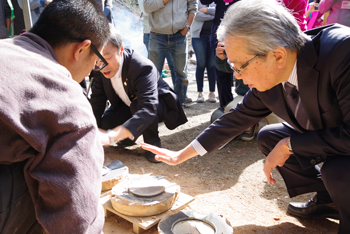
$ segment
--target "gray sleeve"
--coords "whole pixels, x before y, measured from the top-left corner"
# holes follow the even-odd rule
[[[159,9],[164,7],[163,1],[161,0],[143,0],[143,4],[144,10],[146,13],[151,13],[155,11],[159,10]]]
[[[211,3],[207,9],[207,14],[209,14],[213,16],[215,16],[216,5],[217,4],[213,3],[212,4]]]
[[[196,14],[197,10],[197,4],[198,6],[197,1],[198,0],[187,0],[187,9],[188,13],[192,13]]]
[[[200,12],[199,10],[196,14],[195,19],[195,20],[200,21],[208,21],[213,19],[214,17],[214,16]]]

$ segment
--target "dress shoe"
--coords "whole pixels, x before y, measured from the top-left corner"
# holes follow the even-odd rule
[[[305,203],[297,202],[290,202],[288,208],[288,213],[295,216],[304,218],[313,219],[322,219],[329,218],[338,219],[338,221],[340,217],[339,214],[337,207],[334,203],[321,204],[317,204],[317,195]]]
[[[162,162],[155,159],[155,154],[149,151],[147,151],[146,154],[146,159],[150,162],[156,163],[160,163]],[[150,144],[158,147],[161,147],[161,142],[160,141],[153,144]]]
[[[121,140],[117,142],[117,146],[125,147],[132,146],[136,144],[133,140],[131,140],[128,138]]]

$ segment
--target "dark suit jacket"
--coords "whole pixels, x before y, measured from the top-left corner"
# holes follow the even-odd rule
[[[126,93],[131,101],[130,109],[133,116],[122,125],[132,133],[135,138],[139,137],[143,132],[155,119],[157,114],[169,129],[173,129],[187,121],[181,105],[175,93],[162,78],[153,63],[146,58],[130,49],[124,49],[123,56],[124,60],[122,70],[122,81]],[[105,78],[101,72],[94,72],[94,82],[90,102],[98,124],[99,125],[106,106],[106,101],[109,100],[113,108],[118,108],[118,105],[123,102],[115,92],[110,79]],[[162,113],[157,112],[158,105],[162,105]]]
[[[312,30],[305,33],[313,36],[306,43],[297,57],[297,72],[300,97],[314,131],[306,131],[298,124],[285,101],[282,83],[265,92],[260,92],[252,88],[245,96],[242,103],[225,115],[220,118],[199,135],[197,139],[208,152],[212,152],[229,140],[244,131],[247,127],[251,126],[262,118],[273,112],[302,133],[291,137],[292,150],[304,169],[322,161],[329,156],[345,155],[350,156],[350,32],[350,28],[336,24]]]

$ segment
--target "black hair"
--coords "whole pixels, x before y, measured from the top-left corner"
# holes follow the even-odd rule
[[[31,32],[39,36],[49,43],[53,49],[54,48],[65,45],[70,42],[71,39],[80,39],[84,40],[89,39],[96,48],[101,48],[107,41],[109,37],[109,27],[108,22],[101,8],[92,0],[55,0],[47,5],[41,14],[38,20],[30,31]]]

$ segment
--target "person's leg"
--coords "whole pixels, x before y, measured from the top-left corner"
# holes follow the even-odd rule
[[[153,33],[151,32],[149,40],[149,59],[153,62],[157,69],[160,73],[161,75],[162,71],[165,57],[168,51],[168,35],[162,34]]]
[[[333,201],[336,205],[339,211],[340,217],[339,234],[345,234],[350,233],[350,205],[349,201],[350,193],[350,156],[332,156],[327,158],[323,165],[321,169],[322,179]]]
[[[312,192],[322,192],[327,191],[321,177],[320,169],[317,165],[304,170],[303,169],[297,159],[297,158],[291,155],[284,165],[283,167],[278,167],[276,168],[280,173],[283,178],[287,188],[290,197],[294,197],[301,194]],[[297,130],[293,129],[290,125],[283,123],[273,124],[266,126],[260,130],[257,137],[257,141],[258,147],[262,153],[266,156],[270,153],[277,143],[282,139],[293,135],[300,134]]]
[[[167,62],[170,70],[171,71],[171,75],[173,86],[174,88],[175,86],[175,81],[176,77],[174,63],[171,55],[169,51],[168,51],[166,55]]]
[[[145,44],[147,51],[148,53],[149,51],[149,44],[150,34],[148,33],[144,33],[143,36],[143,43]]]
[[[131,110],[130,112],[130,107],[121,102],[119,106],[116,108],[110,107],[104,114],[98,127],[105,130],[112,129],[122,124],[132,117]]]
[[[208,101],[213,103],[216,102],[215,91],[216,80],[215,65],[215,58],[212,52],[212,49],[210,45],[210,35],[202,35],[206,42],[206,47],[205,52],[206,56],[206,65],[208,78],[209,86],[209,97]]]
[[[204,39],[202,38],[192,38],[192,44],[195,54],[197,63],[196,68],[196,74],[195,72],[197,87],[197,92],[203,92],[204,72],[206,64],[206,43]]]
[[[218,91],[220,104],[220,107],[224,107],[233,100],[232,87],[233,81],[233,77],[232,73],[225,73],[220,71],[215,68],[215,70],[217,81],[216,79]]]
[[[27,162],[20,162],[7,165],[0,165],[0,233],[6,234],[19,233],[24,233],[39,234],[43,233],[43,228],[37,221],[33,202],[24,177],[24,167]]]
[[[147,127],[143,133],[143,136],[144,142],[159,147],[161,147],[161,141],[159,137],[158,126],[159,122],[163,122],[163,117],[164,106],[165,104],[162,99],[159,99],[159,103],[157,107],[157,118]],[[155,156],[156,155],[151,152],[147,151],[146,154],[146,159],[151,162],[155,163],[159,163],[160,161],[155,160]]]
[[[178,97],[181,104],[185,102],[187,91],[188,84],[187,73],[187,56],[188,52],[187,45],[187,36],[184,36],[179,32],[173,35],[169,35],[169,49],[174,62],[175,72],[176,77],[175,82],[174,90]]]
[[[204,73],[206,64],[206,41],[202,38],[192,38],[192,44],[195,54],[197,63],[196,68],[196,74],[195,72],[197,88],[198,95],[197,102],[202,104],[205,100],[203,94],[203,93]]]

